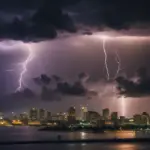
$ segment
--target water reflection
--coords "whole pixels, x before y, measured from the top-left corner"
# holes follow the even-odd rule
[[[80,132],[81,136],[80,134],[81,138],[82,139],[86,139],[87,136],[85,132]]]
[[[119,150],[135,150],[139,149],[139,146],[134,144],[118,144],[120,145],[116,145],[112,146],[112,149]]]
[[[84,144],[86,145],[82,144],[77,144],[71,145],[73,144],[68,144],[68,145],[67,149],[70,150],[142,150],[146,148],[150,149],[149,148],[149,146],[134,144],[127,144],[129,143],[123,144],[118,144],[106,143],[108,144],[104,143],[98,143],[94,144]]]
[[[115,134],[116,138],[136,138],[136,134],[135,131],[117,131]]]

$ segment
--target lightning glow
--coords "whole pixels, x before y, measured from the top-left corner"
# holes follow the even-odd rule
[[[103,45],[103,49],[105,57],[105,67],[107,75],[107,80],[110,80],[110,76],[109,71],[107,59],[108,59],[106,47],[106,37],[103,37],[102,39]]]
[[[122,112],[122,116],[125,116],[125,99],[122,95],[121,100],[121,104],[122,108],[121,106],[122,111],[120,112]]]
[[[20,74],[19,79],[18,81],[19,85],[16,91],[20,91],[22,88],[24,84],[23,78],[27,71],[27,67],[30,62],[30,60],[31,62],[34,56],[33,51],[30,45],[28,44],[24,44],[27,48],[29,53],[28,57],[26,59],[22,64],[22,70]]]
[[[107,75],[107,79],[109,82],[110,78],[110,74],[108,64],[108,56],[106,48],[106,41],[109,37],[110,38],[112,37],[102,36],[103,48],[105,60],[105,67]],[[115,51],[115,60],[117,64],[117,69],[114,77],[113,79],[114,81],[116,77],[117,77],[121,70],[121,59],[117,51]],[[125,108],[126,110],[125,105],[125,98],[123,97],[120,98],[122,99],[118,99],[122,102],[120,103],[121,107],[121,112],[124,117],[125,114]],[[116,94],[115,86],[114,84],[112,88],[114,95],[115,93],[114,97],[115,95],[114,99],[115,97],[114,101],[114,104],[116,104],[115,100]]]

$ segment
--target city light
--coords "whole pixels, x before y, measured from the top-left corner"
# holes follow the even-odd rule
[[[32,107],[29,111],[18,114],[14,112],[10,114],[13,115],[9,117],[7,121],[5,118],[5,114],[1,113],[4,117],[0,121],[0,126],[43,126],[43,125],[56,130],[62,128],[62,130],[81,130],[85,129],[90,130],[96,128],[100,128],[102,131],[104,126],[105,127],[111,130],[114,129],[122,130],[127,127],[135,130],[136,129],[143,129],[143,127],[146,127],[146,129],[150,129],[150,117],[148,113],[144,112],[140,114],[134,114],[131,118],[127,118],[125,115],[125,109],[122,109],[122,113],[121,116],[118,116],[118,112],[111,112],[109,108],[102,109],[102,110],[101,114],[95,111],[91,111],[86,107],[83,106],[79,108],[81,112],[79,117],[77,114],[75,107],[69,107],[68,112],[56,113],[54,113],[54,114],[47,110],[42,108],[38,108]],[[121,100],[121,108],[125,108],[124,101],[124,97],[121,97],[120,102]],[[81,132],[81,135],[84,139],[85,133],[85,132]],[[134,133],[131,134],[134,136]]]

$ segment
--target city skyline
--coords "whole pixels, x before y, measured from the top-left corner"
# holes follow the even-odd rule
[[[129,128],[134,130],[136,129],[138,130],[141,126],[144,130],[144,128],[149,128],[150,126],[150,115],[146,112],[139,113],[137,114],[133,114],[132,117],[122,116],[119,115],[118,112],[112,112],[110,109],[106,108],[102,109],[101,113],[99,113],[95,111],[88,110],[88,107],[84,106],[81,106],[79,115],[78,115],[75,107],[70,106],[66,112],[60,112],[54,113],[49,111],[42,108],[30,108],[27,112],[23,112],[20,114],[18,114],[14,112],[12,112],[11,116],[7,117],[6,117],[4,113],[0,112],[0,126],[42,126],[47,127],[52,130],[67,130],[74,129],[81,130],[85,128],[91,130],[95,128],[103,130],[108,129],[112,130],[115,129],[119,129],[123,128],[125,129],[129,129]]]
[[[40,118],[45,117],[50,113],[51,116],[62,115],[60,114],[65,115],[75,116],[76,118],[80,118],[81,120],[85,120],[83,119],[87,117],[83,114],[89,112],[95,112],[99,114],[100,116],[104,116],[102,117],[107,120],[107,119],[109,120],[111,118],[117,118],[119,119],[120,117],[131,118],[135,115],[139,115],[143,113],[148,113],[146,114],[150,115],[150,113],[149,113],[145,111],[140,112],[133,114],[130,116],[123,115],[116,111],[113,111],[107,107],[108,108],[103,108],[99,111],[97,111],[93,109],[92,110],[88,108],[86,104],[85,106],[81,105],[83,106],[77,107],[71,106],[67,109],[63,111],[59,111],[55,112],[51,111],[48,109],[42,108],[32,107],[29,109],[23,112],[18,113],[14,111],[9,114],[9,116],[5,115],[5,113],[1,112],[0,113],[0,118],[2,118],[2,116],[9,117],[15,116],[16,118],[16,116],[20,117],[20,115],[24,115],[22,114],[28,115],[29,118],[33,118],[31,117],[30,116],[32,112],[30,111],[35,111],[35,113],[33,113],[33,116],[36,116],[36,118]]]

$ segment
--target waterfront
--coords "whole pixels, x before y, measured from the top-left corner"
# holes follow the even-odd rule
[[[38,131],[39,128],[38,127],[34,127],[24,126],[25,127],[17,126],[13,126],[9,127],[0,127],[0,141],[36,141],[53,140],[57,140],[57,136],[61,134],[62,140],[78,140],[83,139],[81,140],[88,139],[104,139],[123,138],[139,138],[146,137],[150,138],[150,131],[144,131],[146,130],[136,132],[134,131],[128,130],[130,131],[106,131],[103,133],[102,133],[82,132],[68,132],[50,131]]]
[[[51,131],[45,132],[38,131],[38,127],[21,127],[14,126],[10,127],[1,127],[0,130],[0,141],[27,141],[36,141],[53,140],[57,140],[57,135],[61,135],[63,140],[67,140],[94,139],[103,139],[122,138],[139,138],[150,137],[150,133],[148,132],[141,132],[125,131],[112,132],[98,133],[78,132],[53,132]],[[17,149],[23,149],[21,150],[28,149],[33,149],[31,150],[37,149],[35,150],[42,149],[46,150],[49,149],[59,149],[61,148],[69,150],[70,149],[79,149],[85,150],[83,149],[89,150],[94,149],[92,148],[99,150],[97,149],[106,150],[104,149],[113,150],[127,150],[125,149],[134,150],[149,149],[150,145],[145,143],[143,144],[132,144],[124,143],[126,144],[116,143],[112,144],[102,143],[84,144],[86,143],[78,144],[73,144],[69,143],[71,144],[40,144],[36,145],[32,144],[28,145],[16,145],[4,146],[0,146],[0,149],[8,149],[12,150]]]

